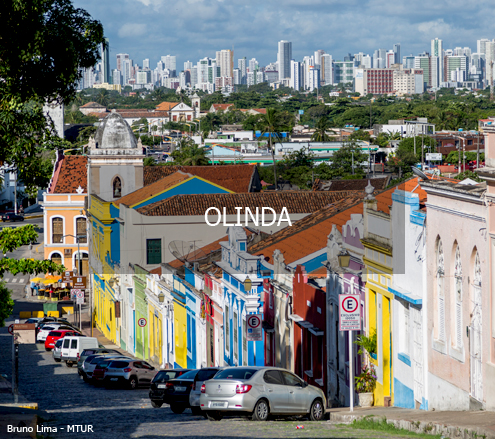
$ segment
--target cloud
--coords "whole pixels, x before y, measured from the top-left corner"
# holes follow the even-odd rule
[[[146,24],[128,23],[120,27],[119,31],[118,32],[118,36],[121,38],[135,37],[144,35],[146,32]]]
[[[139,64],[148,57],[154,67],[161,55],[172,54],[177,56],[177,68],[181,71],[184,60],[195,62],[206,56],[215,58],[215,51],[235,47],[235,65],[240,57],[257,58],[263,66],[277,59],[277,42],[283,39],[292,41],[294,59],[299,60],[319,49],[331,54],[337,61],[346,55],[361,52],[372,54],[378,48],[391,49],[394,43],[401,43],[402,55],[416,54],[430,50],[430,41],[436,37],[444,39],[444,49],[469,46],[476,51],[476,39],[493,37],[495,29],[491,21],[492,0],[479,0],[475,3],[462,0],[416,0],[412,3],[405,0],[280,0],[183,0],[177,3],[166,0],[122,0],[115,2],[96,0],[73,0],[75,6],[85,9],[95,18],[102,22],[110,42],[112,66],[115,66],[115,55],[120,52],[127,53]]]

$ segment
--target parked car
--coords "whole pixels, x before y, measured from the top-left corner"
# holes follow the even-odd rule
[[[189,396],[189,402],[193,415],[203,415],[200,407],[200,401],[201,389],[204,382],[214,377],[219,371],[223,369],[218,367],[209,367],[200,369],[195,377],[193,382],[193,386]]]
[[[7,213],[2,215],[2,220],[3,222],[10,221],[14,222],[17,221],[24,221],[24,217],[20,215],[12,213]]]
[[[35,324],[35,329],[37,329],[39,325],[42,320],[42,318],[30,318],[25,321],[25,324]]]
[[[45,342],[48,335],[51,331],[58,330],[71,330],[75,331],[75,328],[74,328],[63,323],[54,322],[52,323],[43,325],[40,328],[37,335],[37,342]]]
[[[105,374],[107,368],[110,363],[115,360],[127,360],[132,361],[130,357],[120,356],[122,357],[117,357],[105,358],[101,361],[96,362],[95,367],[90,378],[89,382],[94,385],[99,385],[104,384]]]
[[[93,375],[94,370],[97,368],[100,363],[116,358],[128,358],[121,354],[106,354],[100,355],[96,354],[88,357],[84,362],[81,368],[81,375],[86,382],[91,382]]]
[[[168,381],[165,385],[163,398],[163,402],[169,404],[172,411],[177,414],[182,413],[186,408],[190,407],[189,402],[189,395],[192,389],[196,375],[199,371],[196,369],[185,373],[178,378]]]
[[[151,403],[154,408],[158,408],[162,406],[164,402],[163,398],[166,386],[169,381],[181,376],[191,369],[169,369],[167,370],[162,370],[157,373],[153,379],[150,385],[149,398],[150,396]]]
[[[201,409],[206,411],[208,419],[218,421],[227,413],[238,412],[250,416],[255,421],[266,421],[270,414],[283,415],[309,415],[309,420],[318,421],[323,419],[325,414],[326,400],[322,390],[310,385],[292,373],[284,369],[265,367],[237,367],[222,370],[212,379],[204,383],[201,390],[200,403]]]
[[[119,359],[117,360],[112,360],[105,369],[104,378],[104,385],[108,387],[113,384],[126,384],[131,389],[135,389],[141,385],[150,385],[157,372],[154,367],[144,361],[138,360],[125,360]]]
[[[61,362],[61,351],[63,340],[62,338],[55,342],[55,345],[52,351],[52,355],[55,362]]]
[[[55,342],[60,339],[65,337],[66,336],[75,336],[80,335],[79,333],[74,330],[64,329],[57,329],[59,330],[54,330],[50,332],[46,338],[45,343],[45,350],[47,351],[51,351],[55,345]]]
[[[100,347],[96,348],[85,349],[81,354],[77,363],[78,371],[79,375],[81,375],[81,371],[83,370],[83,366],[86,359],[91,356],[101,355],[108,354],[113,354],[120,355],[120,352],[116,350],[103,347],[100,344]]]
[[[73,336],[69,337],[65,337],[64,342],[62,348],[62,352],[61,359],[66,362],[67,367],[72,367],[75,362],[76,364],[81,354],[85,349],[92,348],[98,348],[99,344],[97,338],[93,337],[82,337]]]

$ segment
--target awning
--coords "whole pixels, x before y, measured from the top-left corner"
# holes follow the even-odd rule
[[[316,336],[322,336],[324,335],[324,331],[318,328],[314,327],[310,328],[308,328],[309,332]]]
[[[397,287],[396,286],[393,290],[390,286],[388,289],[389,292],[394,294],[395,296],[412,304],[418,306],[422,306],[422,297],[414,294],[408,291],[405,291]]]

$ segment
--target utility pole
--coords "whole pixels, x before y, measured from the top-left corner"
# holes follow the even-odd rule
[[[480,140],[479,131],[478,129],[477,136],[477,168],[481,167],[480,166]]]

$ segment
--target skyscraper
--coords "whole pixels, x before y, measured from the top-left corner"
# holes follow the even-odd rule
[[[252,58],[249,62],[249,72],[255,72],[258,68],[259,64],[257,60],[254,58]]]
[[[486,51],[486,43],[491,41],[488,39],[479,39],[481,40],[477,40],[477,53],[481,55],[485,55]]]
[[[284,40],[283,40],[278,43],[278,50],[277,59],[279,76],[279,80],[284,80],[282,79],[290,78],[290,62],[292,59],[292,43]]]
[[[431,41],[431,60],[430,64],[431,72],[431,86],[435,88],[439,88],[442,81],[444,81],[444,73],[443,48],[443,40],[436,38]]]
[[[191,70],[193,66],[193,63],[189,61],[185,61],[187,62],[184,62],[184,70]]]
[[[301,87],[302,83],[301,79],[302,73],[301,63],[293,60],[291,60],[290,77],[290,87],[297,91],[299,91]]]
[[[161,60],[164,64],[164,68],[168,70],[169,70],[171,78],[176,76],[176,56],[166,55],[168,56],[161,56]]]
[[[117,61],[117,70],[124,72],[124,62],[129,59],[129,54],[121,53],[116,55]]]
[[[220,77],[228,77],[233,78],[233,55],[234,55],[232,50],[222,50],[216,52],[216,64],[220,69]]]
[[[321,78],[322,82],[326,85],[330,85],[333,84],[333,60],[331,55],[327,54],[323,54],[320,59],[321,65],[320,72],[321,70]]]
[[[401,49],[400,51],[401,46],[400,43],[397,43],[393,45],[394,59],[394,64],[399,64],[401,61]]]
[[[144,59],[143,62],[143,69],[149,69],[150,67],[150,60],[148,59]]]
[[[242,57],[244,58],[238,59],[238,68],[240,72],[240,84],[246,84],[247,80],[247,62],[246,57]]]

